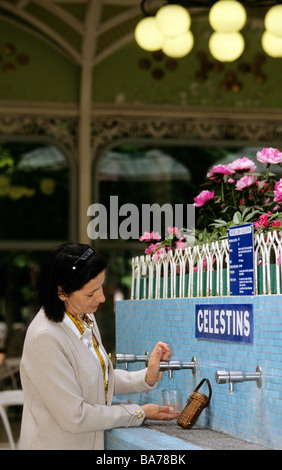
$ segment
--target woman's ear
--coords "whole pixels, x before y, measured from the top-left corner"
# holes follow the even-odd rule
[[[62,287],[60,286],[58,286],[58,296],[61,301],[65,301],[67,297]]]

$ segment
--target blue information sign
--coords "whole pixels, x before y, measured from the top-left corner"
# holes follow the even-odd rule
[[[253,344],[253,304],[197,304],[195,310],[195,337],[200,339],[235,342],[238,343],[244,343]]]
[[[232,227],[228,228],[229,248],[230,270],[230,295],[254,295],[254,244],[253,223],[240,226]]]

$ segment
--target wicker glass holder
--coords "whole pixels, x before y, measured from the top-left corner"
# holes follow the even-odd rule
[[[205,407],[206,408],[209,404],[211,399],[212,393],[211,385],[209,380],[204,378],[198,385],[193,392],[189,397],[185,406],[177,420],[178,425],[185,429],[190,429],[195,423],[197,419]],[[203,394],[198,392],[199,389],[202,385],[206,380],[209,390],[209,397]]]

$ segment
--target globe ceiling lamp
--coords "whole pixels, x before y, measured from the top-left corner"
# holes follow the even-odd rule
[[[262,36],[262,47],[266,53],[272,57],[282,57],[282,0],[151,0],[141,0],[140,6],[144,17],[137,25],[135,31],[135,37],[139,46],[148,51],[155,51],[162,50],[168,57],[179,58],[184,57],[192,51],[195,42],[191,29],[191,18],[193,8],[202,9],[207,15],[212,31],[208,44],[211,55],[220,62],[231,62],[237,60],[245,50],[245,41],[241,31],[245,26],[247,19],[246,7],[271,7],[265,17],[265,32]]]
[[[222,62],[232,62],[238,59],[243,53],[245,46],[245,42],[243,36],[239,31],[244,27],[247,18],[246,11],[242,4],[235,0],[218,0],[211,8],[209,15],[209,21],[211,26],[215,31],[211,36],[209,42],[209,50],[214,58]]]
[[[141,20],[137,25],[135,29],[135,39],[138,45],[143,49],[147,51],[155,51],[161,49],[165,39],[163,35],[157,26],[156,21],[154,17],[146,17]]]
[[[225,33],[230,33],[239,32],[245,25],[247,17],[246,11],[243,5],[239,1],[233,0],[218,0],[211,8],[209,14],[209,22],[214,31]]]
[[[265,18],[264,22],[266,31],[267,31],[273,35],[282,38],[282,6],[281,4],[273,6],[269,9],[265,16]]]
[[[264,22],[265,28],[265,32],[263,33],[261,41],[263,50],[270,56],[274,58],[282,58],[282,5],[276,5],[271,7],[266,14]]]
[[[261,39],[263,49],[270,57],[275,58],[281,58],[282,56],[282,37],[279,37],[274,35],[267,31],[265,31],[262,36],[262,41]]]
[[[232,62],[238,59],[242,54],[244,50],[245,44],[244,38],[240,32],[225,33],[221,32],[214,32],[211,36],[209,40],[209,49],[213,57],[217,60],[221,62]]]
[[[190,15],[187,10],[183,6],[177,5],[166,5],[159,9],[155,16],[157,25],[162,34],[167,37],[176,37],[184,35],[189,29],[191,25],[191,19]]]
[[[192,50],[194,43],[194,39],[193,35],[190,31],[186,31],[183,35],[174,37],[167,37],[164,42],[162,49],[163,53],[170,57],[175,58],[180,58],[186,56]]]
[[[189,30],[191,23],[190,15],[187,9],[180,5],[176,4],[168,4],[160,8],[157,12],[155,16],[148,16],[142,19],[137,25],[135,29],[135,37],[136,41],[140,47],[148,51],[154,51],[161,50],[168,56],[174,58],[182,58],[192,50],[194,43],[193,33]]]

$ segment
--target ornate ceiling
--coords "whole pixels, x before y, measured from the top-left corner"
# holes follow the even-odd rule
[[[142,16],[139,0],[0,0],[0,18],[19,25],[52,44],[75,63],[79,65],[87,63],[95,64],[132,40],[136,23]]]
[[[141,8],[142,0],[0,0],[0,18],[18,25],[28,30],[48,42],[58,49],[75,63],[81,66],[93,66],[112,53],[133,40],[135,26],[143,16]],[[153,12],[170,0],[146,0],[146,13]],[[214,0],[189,0],[194,6],[198,4],[199,8],[193,8],[193,12],[197,11],[201,14],[207,11],[207,7],[203,7],[203,3],[212,4]],[[258,2],[258,0],[243,0],[247,2]],[[276,0],[263,0],[267,2]]]

